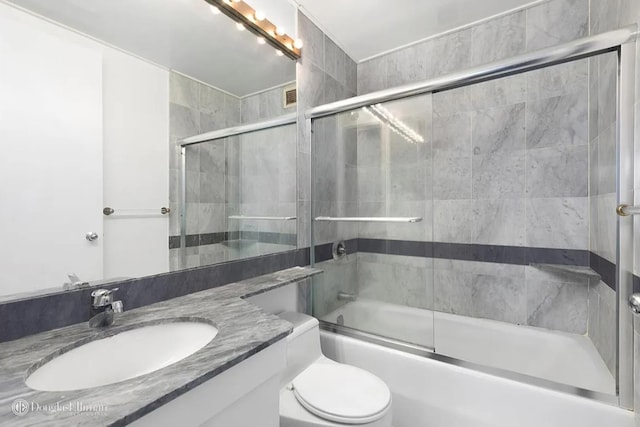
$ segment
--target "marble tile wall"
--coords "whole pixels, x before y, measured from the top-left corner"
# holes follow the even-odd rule
[[[271,119],[282,115],[296,112],[296,104],[285,108],[284,103],[284,90],[296,87],[296,82],[292,82],[251,95],[246,96],[241,98],[241,120],[242,124],[254,123],[260,121]]]
[[[311,174],[313,166],[311,159],[311,130],[304,116],[304,112],[311,107],[355,96],[357,89],[357,67],[355,62],[305,15],[299,11],[298,18],[298,36],[305,41],[303,57],[298,61],[297,68],[298,98],[298,160],[297,177],[298,247],[310,246],[311,222]],[[335,177],[335,182],[328,179],[315,189],[318,211],[313,214],[335,215],[350,212],[352,208],[348,199],[354,183],[352,165],[348,157],[353,153],[355,137],[347,131],[343,132],[342,127],[335,119],[319,120],[314,132],[322,135],[322,139],[315,137],[317,141],[323,141],[315,148],[324,155],[317,165],[316,175],[326,177]],[[318,230],[318,237],[327,242],[351,238],[350,229],[333,224]],[[335,199],[328,198],[333,194],[337,195]],[[330,158],[339,155],[343,158]]]
[[[180,147],[176,144],[182,138],[199,134],[240,124],[241,116],[240,99],[179,74],[172,72],[170,76],[170,197],[171,210],[176,213],[180,211]],[[226,140],[213,142],[188,148],[186,161],[187,179],[186,199],[187,207],[187,234],[201,234],[227,231],[226,217],[234,191],[226,192],[226,178],[238,175],[238,165],[227,161],[238,157],[233,156],[236,144],[233,137]],[[225,247],[219,244],[196,246],[187,248],[187,267],[195,267],[225,260]],[[170,249],[170,264],[172,271],[183,268],[180,264],[180,249]],[[170,236],[180,236],[180,215],[170,215]]]

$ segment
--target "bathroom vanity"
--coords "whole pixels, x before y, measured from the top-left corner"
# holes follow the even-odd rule
[[[113,326],[101,330],[91,329],[86,322],[4,343],[0,347],[0,424],[23,425],[129,425],[143,426],[178,425],[241,426],[278,426],[278,396],[280,375],[286,364],[286,345],[284,339],[291,331],[293,325],[244,300],[298,282],[319,273],[316,269],[295,267],[274,273],[169,300],[119,314]],[[134,378],[102,386],[66,391],[39,391],[28,387],[24,381],[36,370],[56,357],[90,342],[147,326],[167,324],[176,322],[205,323],[217,328],[217,333],[211,341],[193,354],[163,368]],[[78,363],[78,369],[114,371],[130,355],[116,347],[110,357],[115,363]],[[167,346],[177,345],[169,340]]]

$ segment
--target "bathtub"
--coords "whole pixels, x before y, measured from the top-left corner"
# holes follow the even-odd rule
[[[590,339],[586,336],[484,319],[475,318],[396,305],[372,300],[357,299],[320,318],[330,323],[338,323],[359,330],[425,347],[440,354],[486,367],[495,368],[576,387],[608,394],[615,394],[615,380]]]
[[[337,361],[354,365],[374,373],[387,383],[393,394],[393,427],[558,427],[634,427],[634,413],[611,405],[506,379],[381,346],[322,330],[321,335],[322,348],[325,355]]]

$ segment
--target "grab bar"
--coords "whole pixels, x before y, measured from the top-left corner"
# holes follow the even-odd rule
[[[415,223],[420,222],[424,219],[421,217],[336,217],[320,216],[315,218],[315,221],[344,222],[377,222],[400,223]]]
[[[165,207],[161,207],[158,211],[158,209],[118,209],[117,212],[123,215],[132,216],[145,216],[157,214],[166,215],[171,212],[170,208]],[[105,207],[102,212],[105,216],[109,216],[115,214],[116,210],[110,207]]]
[[[640,215],[640,205],[634,206],[630,206],[625,204],[621,204],[617,206],[616,211],[619,216],[621,216]]]
[[[235,215],[227,217],[230,219],[249,220],[279,220],[286,221],[295,220],[298,218],[295,216],[291,216],[287,217],[287,216],[282,217],[268,216],[244,216]]]

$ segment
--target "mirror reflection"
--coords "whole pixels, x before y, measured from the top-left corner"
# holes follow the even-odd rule
[[[214,14],[205,0],[184,0],[168,2],[128,1],[91,1],[1,0],[0,5],[0,48],[3,65],[0,69],[0,136],[4,152],[0,160],[0,192],[5,208],[0,211],[5,243],[0,263],[0,298],[11,299],[46,292],[56,292],[111,280],[143,276],[296,248],[296,220],[247,220],[242,216],[295,217],[295,124],[207,142],[185,149],[185,179],[183,183],[180,140],[196,135],[295,113],[295,62],[277,54],[273,47],[259,43],[250,31],[238,31],[235,22],[222,14]],[[250,4],[295,38],[295,10],[287,0],[254,0]],[[264,179],[263,172],[277,168],[273,183]],[[185,240],[181,239],[184,208]],[[186,190],[183,208],[181,187]]]

